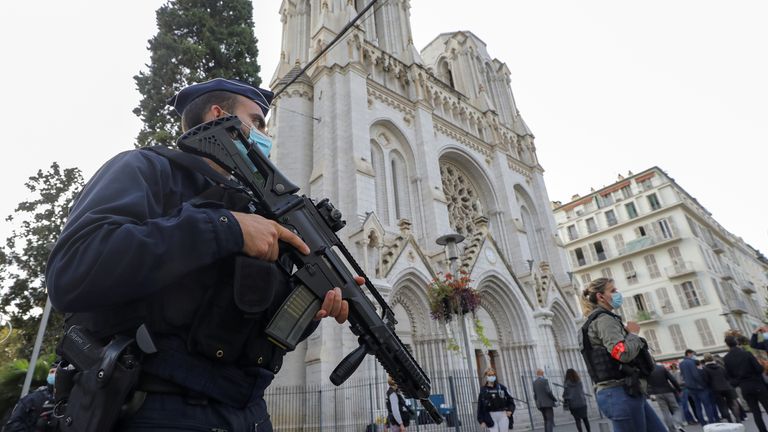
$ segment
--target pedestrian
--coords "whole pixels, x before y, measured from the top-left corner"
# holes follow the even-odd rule
[[[141,149],[122,152],[99,169],[74,200],[63,230],[49,257],[46,278],[52,305],[67,316],[67,327],[75,326],[90,333],[95,341],[118,341],[122,335],[133,337],[138,329],[149,329],[151,347],[141,360],[138,381],[127,380],[121,391],[147,396],[119,421],[114,430],[176,431],[182,429],[272,431],[263,394],[281,367],[287,349],[269,340],[264,331],[268,322],[294,288],[289,280],[290,264],[277,258],[284,247],[306,255],[310,249],[296,234],[274,221],[253,213],[253,197],[243,192],[225,170],[211,160],[181,152]],[[238,116],[250,145],[268,155],[272,142],[266,134],[265,118],[274,94],[241,81],[219,78],[185,87],[168,102],[181,116],[182,131],[230,115]],[[350,309],[338,288],[327,291],[313,324],[301,336],[306,339],[322,318],[331,317],[343,324]],[[66,408],[95,423],[97,416],[110,420],[120,412],[123,400],[97,410],[70,406]],[[92,395],[89,381],[75,380],[75,388]]]
[[[587,432],[591,431],[587,413],[587,403],[582,382],[577,372],[570,367],[566,372],[564,380],[564,389],[562,397],[563,403],[563,407],[569,410],[574,419],[578,432],[582,432],[582,421]]]
[[[513,420],[512,416],[515,410],[515,406],[513,398],[509,393],[506,387],[498,382],[496,370],[492,368],[487,368],[483,375],[485,379],[484,385],[481,387],[478,399],[477,419],[481,426],[487,427],[489,431],[495,431],[500,432],[512,429]]]
[[[666,432],[666,428],[646,399],[646,381],[644,377],[652,372],[654,365],[646,341],[638,336],[639,325],[631,321],[624,325],[620,316],[613,312],[623,305],[623,294],[616,289],[614,282],[611,278],[599,278],[590,282],[581,295],[582,310],[587,319],[581,330],[582,354],[595,387],[598,407],[612,421],[614,432]]]
[[[685,357],[680,363],[680,370],[686,384],[687,393],[693,400],[693,405],[694,413],[699,422],[702,426],[708,423],[713,423],[717,422],[717,416],[714,411],[714,406],[708,396],[708,388],[704,380],[702,370],[697,367],[696,352],[691,349],[685,349]],[[703,412],[706,412],[707,419],[704,418]]]
[[[677,363],[672,363],[670,366],[670,372],[673,377],[678,383],[681,389],[681,392],[677,394],[677,398],[678,404],[681,408],[684,420],[689,426],[698,423],[691,413],[691,406],[685,382]]]
[[[768,432],[760,410],[760,404],[764,409],[768,410],[768,390],[763,380],[763,368],[757,360],[755,356],[739,347],[737,338],[729,335],[725,337],[725,342],[730,351],[725,355],[724,359],[726,375],[729,381],[740,388],[754,419],[759,432]]]
[[[679,405],[677,395],[681,393],[681,388],[679,384],[672,374],[662,364],[657,364],[648,379],[648,393],[656,403],[669,432],[680,432],[685,431],[682,425],[682,410]]]
[[[406,432],[411,420],[411,413],[394,379],[391,376],[387,378],[389,387],[386,393],[387,398],[386,403],[387,413],[387,425],[391,432]]]
[[[40,387],[21,398],[14,407],[8,420],[2,428],[2,432],[35,432],[52,431],[56,430],[51,413],[53,405],[56,367],[54,366],[50,368],[46,381],[46,385]]]
[[[542,414],[544,421],[544,428],[545,432],[552,432],[554,428],[554,408],[557,404],[557,399],[553,394],[550,387],[549,382],[544,376],[544,371],[541,369],[537,369],[536,374],[536,378],[533,384],[533,389],[536,406]]]
[[[735,422],[740,423],[741,415],[738,405],[737,396],[735,390],[728,380],[726,374],[724,367],[720,365],[710,353],[706,353],[704,357],[703,377],[709,388],[720,413],[721,417],[725,419],[729,422]],[[729,415],[729,410],[734,414],[733,418]]]

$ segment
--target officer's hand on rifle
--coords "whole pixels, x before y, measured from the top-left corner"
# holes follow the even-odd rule
[[[267,261],[277,261],[279,254],[279,241],[283,241],[293,246],[300,252],[306,255],[309,253],[309,247],[295,234],[276,222],[258,215],[235,212],[231,212],[240,226],[243,237],[243,253],[249,256]]]
[[[346,322],[349,311],[349,306],[347,301],[342,299],[341,289],[337,287],[327,292],[324,299],[321,309],[317,313],[314,320],[319,320],[326,317],[334,317],[339,324]],[[365,279],[359,276],[355,276],[355,282],[362,286],[365,283]]]

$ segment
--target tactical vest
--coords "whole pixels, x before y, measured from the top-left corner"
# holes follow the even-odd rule
[[[164,350],[171,351],[175,359],[183,359],[185,351],[201,355],[216,365],[234,366],[240,369],[260,367],[276,374],[281,367],[285,351],[267,340],[264,331],[269,321],[293,288],[288,280],[290,262],[271,263],[241,255],[236,255],[219,261],[185,276],[151,297],[99,311],[69,314],[65,317],[67,325],[79,325],[89,330],[99,338],[106,339],[117,334],[132,334],[141,324],[145,324],[155,337],[160,352],[156,356],[161,358]],[[165,148],[146,148],[169,159],[173,169],[185,170],[191,176],[219,177],[208,189],[189,202],[195,207],[222,208],[232,211],[253,212],[252,198],[236,188],[217,181],[223,178],[198,157]],[[157,368],[176,374],[166,362],[156,362],[162,364]],[[171,203],[166,208],[167,215],[183,203]],[[147,369],[152,371],[154,356],[147,356]],[[174,338],[166,344],[163,338],[170,335]],[[179,346],[178,340],[183,340],[185,346]]]
[[[621,362],[613,358],[610,353],[608,348],[602,346],[594,348],[589,340],[588,329],[595,319],[601,315],[608,314],[617,321],[618,325],[622,326],[620,317],[604,309],[598,309],[590,314],[586,322],[582,327],[583,347],[581,351],[582,355],[587,366],[588,372],[592,380],[595,384],[607,381],[623,379],[626,375],[621,371]]]

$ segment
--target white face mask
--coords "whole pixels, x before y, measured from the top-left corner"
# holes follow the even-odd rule
[[[492,375],[490,376],[488,376],[487,379],[488,382],[493,383],[496,381],[497,377]]]

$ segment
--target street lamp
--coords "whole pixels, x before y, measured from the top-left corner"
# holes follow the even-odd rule
[[[450,263],[450,270],[453,277],[457,277],[456,275],[459,255],[457,245],[465,240],[465,236],[455,233],[440,236],[435,242],[439,245],[444,246],[446,255]],[[467,369],[470,376],[473,376],[470,382],[474,390],[474,369],[472,361],[472,354],[469,335],[466,323],[466,318],[463,314],[460,319],[464,342],[464,347],[466,354]]]

